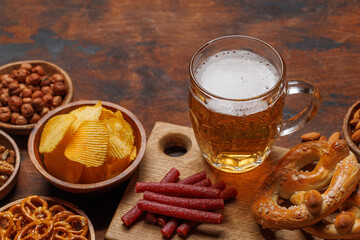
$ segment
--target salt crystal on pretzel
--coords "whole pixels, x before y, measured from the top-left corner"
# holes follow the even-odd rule
[[[280,161],[272,173],[266,178],[258,196],[251,206],[251,211],[255,221],[268,228],[277,229],[288,228],[292,229],[297,228],[302,228],[314,224],[327,216],[333,212],[348,198],[355,188],[360,178],[360,167],[353,153],[350,152],[345,140],[338,140],[334,142],[318,141],[306,142],[292,148]],[[280,198],[290,200],[293,205],[287,208],[278,204]],[[301,169],[318,160],[316,167],[312,171],[308,172],[301,171]],[[325,192],[321,193],[324,188]]]

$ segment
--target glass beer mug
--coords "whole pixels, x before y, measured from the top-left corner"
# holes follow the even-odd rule
[[[303,80],[286,80],[285,64],[279,53],[270,45],[258,39],[245,36],[233,35],[218,38],[211,41],[202,46],[193,56],[190,63],[189,104],[190,117],[197,142],[206,160],[214,167],[225,172],[238,173],[249,171],[260,165],[268,155],[274,142],[277,137],[289,134],[299,129],[317,113],[321,100],[318,89],[308,82]],[[299,93],[309,94],[311,98],[310,104],[300,113],[288,120],[282,120],[282,113],[286,95]]]

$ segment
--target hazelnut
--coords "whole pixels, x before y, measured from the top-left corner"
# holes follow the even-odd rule
[[[38,111],[42,111],[42,110],[45,106],[45,104],[41,98],[34,98],[36,99],[32,99],[32,105],[35,111],[40,112]]]
[[[8,86],[8,87],[10,95],[16,95],[21,93],[20,86],[18,82],[16,81],[11,82]]]
[[[24,70],[31,71],[32,69],[32,65],[29,63],[22,63],[20,66],[21,69],[26,69]]]
[[[29,76],[28,77],[29,84],[36,85],[38,85],[39,84],[41,80],[40,75],[36,73],[33,73]]]
[[[48,113],[50,111],[49,108],[46,107],[44,108],[43,109],[40,113],[41,118],[42,117]]]
[[[52,80],[54,83],[57,82],[63,82],[64,80],[64,76],[61,74],[57,73],[52,76]]]
[[[5,122],[6,122],[10,119],[11,115],[11,111],[10,111],[9,107],[1,107],[0,110],[0,121]]]
[[[60,96],[55,96],[54,98],[53,96],[52,107],[57,107],[61,105],[62,101],[62,97]],[[52,110],[51,107],[50,109]]]
[[[12,71],[12,77],[16,80],[21,83],[24,83],[26,78],[29,74],[29,72],[25,69],[16,69]]]
[[[39,86],[35,86],[30,84],[31,85],[26,86],[30,89],[31,89],[32,92],[34,92],[41,89],[40,88]]]
[[[32,90],[31,89],[26,87],[26,88],[23,89],[21,95],[23,98],[31,98],[32,96]]]
[[[22,92],[26,87],[26,85],[22,83],[20,85],[19,83],[20,89]]]
[[[21,114],[18,112],[13,112],[12,114],[11,112],[10,123],[15,124],[16,124],[16,120]]]
[[[26,98],[23,98],[22,101],[23,104],[28,104],[26,103],[32,104],[32,98],[28,98],[30,97]]]
[[[11,82],[15,80],[8,74],[4,74],[0,76],[0,79],[1,81],[4,86],[2,87],[7,87],[7,85]]]
[[[2,104],[6,106],[7,104],[8,106],[8,102],[10,98],[10,95],[8,93],[4,93],[0,95],[0,100]]]
[[[4,88],[0,90],[0,95],[1,95],[5,93],[9,93],[9,89],[8,88]]]
[[[34,114],[30,119],[29,122],[30,124],[38,122],[40,119],[41,118],[39,114],[35,113]]]
[[[33,92],[32,97],[33,99],[37,98],[41,98],[45,95],[39,90],[37,90]]]
[[[23,104],[21,107],[21,112],[22,116],[26,117],[27,118],[31,117],[34,113],[34,109],[31,105],[31,104],[26,103],[28,104]]]
[[[41,76],[45,75],[45,72],[42,66],[38,65],[36,66],[32,69],[33,74],[34,73],[36,73],[40,75]]]
[[[8,74],[4,74],[0,76],[0,80],[3,81],[7,81],[10,77],[12,79],[10,75]]]
[[[52,87],[52,89],[55,95],[59,95],[62,96],[66,95],[67,90],[65,84],[62,82],[55,82]]]
[[[21,115],[17,117],[15,121],[15,124],[18,125],[24,125],[28,123],[27,117],[26,119],[25,117]]]
[[[8,105],[10,109],[11,110],[15,112],[19,112],[22,104],[22,99],[19,97],[15,95],[14,95],[9,98]]]
[[[45,86],[41,88],[41,90],[45,95],[48,94],[53,95],[53,92],[50,86]]]
[[[51,107],[53,99],[53,96],[50,94],[45,94],[42,98],[42,100],[44,103],[46,107]]]
[[[40,85],[41,87],[46,86],[50,86],[51,82],[51,78],[49,76],[45,75],[46,76],[41,76],[40,80],[41,78]]]

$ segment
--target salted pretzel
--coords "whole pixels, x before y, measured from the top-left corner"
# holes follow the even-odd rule
[[[276,229],[289,228],[287,229],[302,228],[314,224],[327,216],[336,210],[350,195],[354,190],[360,178],[360,167],[353,153],[350,152],[345,140],[341,139],[333,142],[318,141],[305,142],[294,147],[281,159],[275,169],[265,180],[260,190],[260,194],[251,206],[251,211],[255,221],[267,228]],[[310,164],[318,161],[313,171],[302,171],[301,169]],[[289,207],[280,205],[280,199],[289,200],[293,205]]]
[[[303,230],[317,237],[329,239],[356,239],[360,238],[360,184],[359,184],[356,191],[342,204],[337,215],[325,219],[314,225],[304,228]]]
[[[43,240],[48,239],[50,238],[52,234],[54,229],[54,222],[48,219],[43,219],[45,220],[36,220],[28,224],[19,231],[15,237],[14,240],[21,240],[30,239]]]
[[[15,227],[14,221],[12,218],[11,214],[10,214],[6,212],[2,212],[1,214],[0,212],[0,232],[1,238],[3,238],[5,239],[11,235],[13,231],[14,225]]]
[[[51,214],[48,209],[48,204],[45,200],[38,196],[34,195],[26,198],[21,202],[20,209],[25,218],[30,222],[35,221],[39,219],[49,219],[52,217]]]
[[[54,205],[49,208],[47,201],[39,196],[33,195],[22,200],[20,204],[15,204],[6,211],[0,213],[0,240],[8,240],[12,239],[19,240],[38,240],[42,239],[61,240],[86,240],[87,238],[89,226],[87,218],[81,215],[77,215],[60,205]]]

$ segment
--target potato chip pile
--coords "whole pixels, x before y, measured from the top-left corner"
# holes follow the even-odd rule
[[[47,171],[53,176],[61,180],[72,183],[92,183],[102,181],[111,178],[126,169],[137,154],[132,127],[123,117],[120,111],[114,112],[101,106],[101,102],[93,106],[86,106],[78,108],[67,114],[58,115],[50,119],[46,124],[43,130],[40,141],[39,152],[44,155],[44,164]]]

